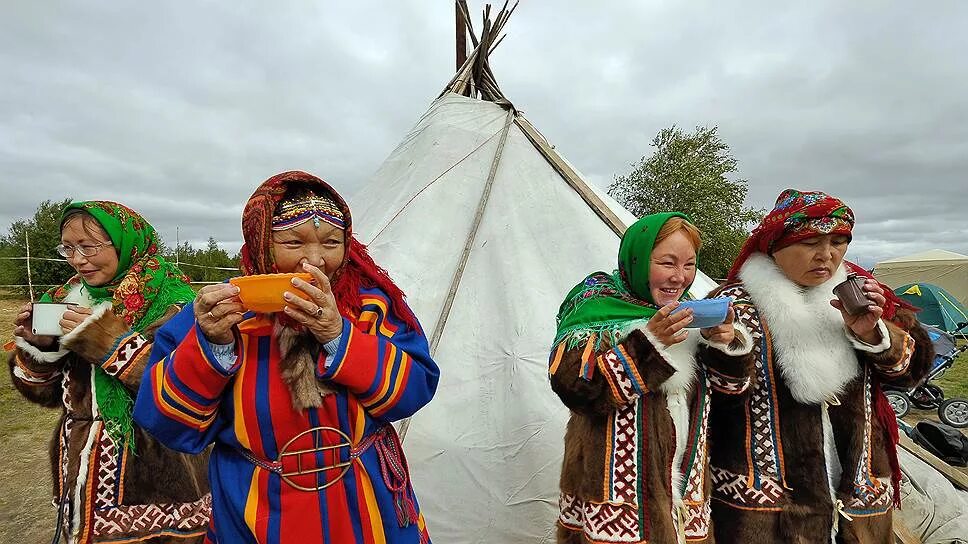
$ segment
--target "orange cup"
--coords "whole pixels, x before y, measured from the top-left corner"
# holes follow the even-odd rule
[[[277,274],[270,274],[243,276],[229,279],[229,283],[238,287],[240,291],[238,295],[244,307],[248,310],[260,313],[268,313],[281,312],[287,304],[283,296],[284,292],[289,291],[304,299],[309,300],[309,296],[293,286],[291,282],[292,278],[299,278],[310,283],[313,275],[306,273],[279,273]]]

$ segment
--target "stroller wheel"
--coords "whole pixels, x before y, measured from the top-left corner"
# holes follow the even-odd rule
[[[964,428],[968,427],[968,399],[962,398],[953,398],[943,401],[938,410],[938,415],[942,422],[953,427],[960,428]]]
[[[907,393],[900,391],[886,391],[885,394],[897,418],[902,418],[910,412],[911,408],[911,401]]]

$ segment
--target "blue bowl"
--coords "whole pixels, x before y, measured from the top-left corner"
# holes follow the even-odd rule
[[[690,301],[682,301],[673,313],[675,313],[686,308],[691,308],[693,311],[693,320],[686,328],[707,328],[716,326],[722,324],[726,319],[730,301],[731,299],[727,297],[716,298]]]

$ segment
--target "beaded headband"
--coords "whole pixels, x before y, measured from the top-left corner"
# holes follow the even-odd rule
[[[272,231],[278,231],[291,229],[311,220],[317,229],[322,221],[343,230],[346,228],[342,211],[332,199],[323,196],[311,195],[296,199],[283,201],[278,204],[278,212],[272,216]]]

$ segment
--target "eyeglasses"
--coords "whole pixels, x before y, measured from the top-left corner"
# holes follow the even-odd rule
[[[70,246],[62,244],[59,244],[55,249],[58,254],[67,259],[73,258],[75,251],[86,257],[91,257],[97,254],[104,244]]]

